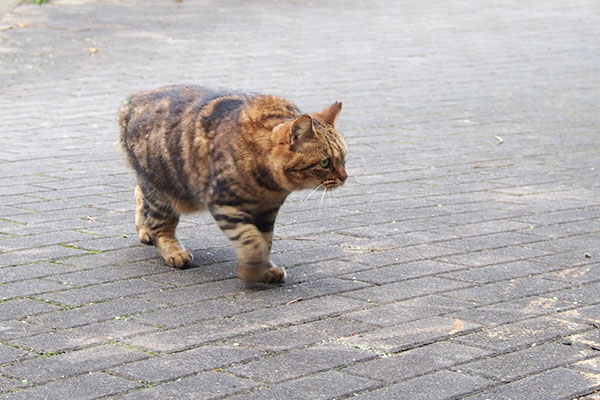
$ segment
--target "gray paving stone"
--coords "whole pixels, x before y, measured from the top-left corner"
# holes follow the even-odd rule
[[[583,333],[573,335],[562,339],[562,343],[576,345],[586,348],[590,348],[594,350],[599,351],[600,347],[600,332],[598,329],[594,329]]]
[[[69,287],[53,281],[43,279],[32,279],[23,281],[11,282],[6,284],[0,285],[0,299],[4,300],[23,297],[26,296],[37,296],[44,297],[43,293],[55,292],[67,289]]]
[[[532,224],[507,220],[503,220],[501,221],[489,221],[469,224],[465,224],[441,229],[435,229],[435,232],[444,234],[444,233],[456,235],[458,237],[469,237],[496,234],[507,232],[517,232],[529,229]]]
[[[60,244],[68,244],[68,242],[76,240],[88,239],[90,236],[80,232],[70,231],[64,231],[59,234],[52,235],[40,234],[34,235],[20,236],[10,239],[0,240],[0,251],[6,252],[24,249],[28,249]]]
[[[99,204],[103,204],[111,202],[111,200],[103,196],[86,196],[82,197],[65,199],[50,201],[27,202],[26,208],[34,211],[40,212],[49,211],[88,206],[93,206]],[[71,180],[62,179],[54,181],[54,185],[59,186],[55,189],[60,189],[64,185]],[[46,182],[46,186],[48,186],[49,182]]]
[[[25,385],[27,385],[22,382],[12,379],[7,378],[2,376],[0,376],[0,394],[7,392],[13,391],[16,389],[24,387]]]
[[[460,253],[460,251],[426,244],[425,245],[421,245],[399,248],[391,250],[370,252],[356,255],[349,259],[353,261],[364,264],[372,265],[380,267],[395,264],[405,263],[419,261],[456,253]]]
[[[162,273],[150,275],[145,278],[150,281],[174,286],[178,287],[187,286],[226,280],[232,278],[236,278],[236,268],[233,262],[229,262],[210,264],[200,266],[183,270],[179,270],[170,268],[165,268],[163,260],[156,260],[156,264]],[[147,261],[144,261],[142,267],[151,263]]]
[[[362,334],[358,334],[353,336],[340,338],[338,341],[345,344],[363,346],[385,352],[396,352],[450,338],[480,328],[480,325],[458,319],[454,319],[443,317],[432,317],[387,327]]]
[[[41,231],[47,233],[60,233],[67,229],[76,230],[84,229],[95,223],[88,219],[61,220],[59,225],[56,221],[50,221],[33,224],[13,224],[6,231],[11,234],[18,235],[32,235],[37,234]],[[33,252],[34,249],[28,249],[30,250],[16,251],[9,254],[22,254],[23,257],[30,256],[30,262],[39,261],[35,258],[40,257],[40,251]],[[49,250],[44,259],[54,259],[53,257],[56,253],[55,248]],[[86,252],[79,251],[77,252],[73,252],[73,257],[77,255],[86,254]],[[16,265],[11,261],[15,261],[10,259],[11,263],[8,265]],[[26,262],[20,262],[17,264],[23,264]],[[66,260],[70,258],[65,258]]]
[[[164,266],[157,263],[144,263],[141,265],[134,265],[128,264],[124,265],[100,267],[81,271],[81,270],[54,276],[47,278],[63,283],[79,286],[87,286],[97,284],[123,280],[131,278],[144,277],[148,277],[158,273],[164,272]]]
[[[596,306],[580,307],[576,308],[572,310],[562,312],[555,315],[556,318],[562,319],[594,325],[600,324],[600,305],[594,305]]]
[[[342,276],[342,278],[364,281],[377,284],[383,284],[430,275],[434,275],[463,268],[464,267],[452,264],[430,261],[421,261],[419,262],[413,262],[406,264],[402,264],[379,268],[366,270]]]
[[[585,331],[591,328],[587,325],[545,317],[539,317],[532,319],[526,320],[496,327],[473,333],[468,334],[457,339],[458,342],[499,351],[508,351],[520,347],[529,346],[534,344]]]
[[[67,245],[71,245],[86,250],[96,252],[109,251],[117,249],[125,249],[140,245],[136,235],[124,235],[120,235],[111,237],[91,237],[87,234],[85,238],[80,237],[75,240],[67,242]]]
[[[544,278],[548,279],[577,284],[583,284],[595,282],[600,280],[600,263],[595,264],[590,264],[573,268],[562,269],[558,271],[548,273],[543,275]]]
[[[88,304],[78,308],[72,309],[62,309],[61,311],[49,313],[32,317],[27,320],[30,322],[56,329],[72,328],[98,322],[129,318],[132,315],[143,312],[160,309],[166,306],[135,298],[120,298],[100,303],[96,303]]]
[[[327,342],[338,338],[368,331],[374,326],[350,319],[344,318],[328,318],[328,319],[280,328],[275,330],[248,335],[240,338],[235,338],[235,342],[264,350],[275,352],[297,348],[316,344],[320,342]],[[345,314],[348,316],[352,314]]]
[[[561,223],[553,225],[537,226],[526,233],[541,237],[554,239],[559,238],[573,236],[584,233],[591,233],[600,231],[600,222],[588,219],[582,221]]]
[[[94,302],[99,302],[108,300],[123,296],[138,295],[150,292],[157,292],[162,289],[167,289],[169,286],[146,281],[142,279],[131,279],[107,283],[67,290],[55,293],[51,293],[44,295],[44,299],[69,306],[78,306],[88,304]]]
[[[503,381],[511,381],[522,378],[550,369],[575,363],[580,360],[593,356],[595,351],[557,343],[550,342],[517,351],[492,357],[462,365],[455,368],[468,374],[482,376],[491,379]]]
[[[454,289],[458,289],[470,286],[468,283],[455,281],[434,277],[424,277],[402,281],[364,289],[346,293],[344,295],[353,298],[372,301],[380,303],[385,303],[444,292]]]
[[[334,260],[321,261],[314,263],[309,263],[287,268],[290,274],[300,281],[314,280],[321,279],[333,276],[339,276],[344,274],[363,270],[369,268],[369,267],[362,264],[343,259],[339,260],[334,259]]]
[[[494,382],[478,377],[447,371],[440,371],[440,372],[406,381],[374,391],[370,392],[354,397],[361,400],[366,399],[384,399],[384,398],[436,400],[459,398],[465,395],[482,389],[493,384]]]
[[[464,252],[468,251],[468,252],[492,249],[516,245],[522,245],[540,241],[540,238],[515,232],[508,233],[501,233],[465,238],[459,238],[449,241],[438,242],[437,245],[447,247],[458,249]],[[462,220],[464,217],[462,213],[456,217]]]
[[[56,353],[69,350],[79,349],[93,345],[104,344],[123,340],[127,337],[157,330],[156,329],[130,321],[122,320],[113,320],[107,322],[85,325],[85,326],[58,331],[53,331],[34,336],[23,337],[12,340],[11,343],[26,348],[31,348],[44,353]]]
[[[375,358],[376,354],[367,350],[360,350],[352,347],[335,344],[326,344],[297,350],[241,365],[228,368],[229,372],[261,382],[274,383],[320,372],[365,360]]]
[[[71,265],[82,269],[87,268],[93,268],[112,265],[118,265],[138,261],[155,259],[159,258],[158,254],[145,246],[143,247],[139,247],[120,249],[102,252],[97,254],[90,254],[69,258],[62,261],[63,264]]]
[[[49,329],[34,325],[24,321],[9,320],[7,321],[3,321],[0,327],[0,341],[6,341],[17,338],[24,337],[32,336],[49,331]]]
[[[556,292],[549,293],[545,296],[555,297],[561,300],[570,301],[586,304],[596,304],[600,303],[600,282],[595,282],[590,284],[584,285],[577,287]]]
[[[308,398],[318,400],[322,400],[336,398],[343,398],[373,387],[378,385],[378,382],[346,374],[336,371],[328,371],[322,373],[285,382],[256,392],[235,397],[237,399],[251,400],[252,399],[279,399],[302,400]]]
[[[142,385],[103,373],[92,373],[68,379],[54,381],[44,385],[18,391],[4,396],[5,400],[16,400],[36,398],[42,399],[55,400],[73,398],[84,400],[96,399],[103,396],[107,396],[125,392]]]
[[[554,299],[533,296],[522,299],[513,300],[456,312],[448,315],[450,317],[454,317],[471,321],[488,326],[493,326],[521,320],[538,316],[546,315],[559,318],[562,314],[560,312],[576,307],[572,302],[562,301]]]
[[[244,292],[245,288],[241,282],[237,279],[228,279],[226,280],[202,284],[187,286],[180,288],[171,288],[167,290],[158,291],[142,296],[146,299],[155,302],[173,305],[181,305],[188,304],[217,297],[231,296],[238,295]]]
[[[574,364],[573,364],[576,368],[592,372],[596,374],[600,374],[600,357],[597,357],[593,358],[578,362]]]
[[[562,210],[554,212],[534,215],[521,218],[522,220],[540,225],[550,225],[566,223],[577,221],[581,221],[589,219],[597,218],[598,214],[598,207],[590,209],[582,208],[578,209]]]
[[[292,301],[285,304],[269,308],[253,311],[245,314],[243,318],[262,324],[267,324],[271,326],[277,326],[302,323],[327,317],[335,317],[344,313],[364,308],[368,303],[363,301],[346,298],[339,296],[332,295],[319,298],[299,301]]]
[[[138,399],[194,399],[216,399],[250,389],[258,385],[254,382],[225,374],[216,372],[206,372],[203,373],[146,389],[137,391],[120,398],[129,400]]]
[[[0,302],[0,321],[11,319],[16,320],[20,320],[30,316],[56,310],[61,308],[54,305],[28,299],[17,299],[15,300],[11,300]]]
[[[486,399],[492,398],[497,399],[530,399],[534,400],[567,398],[570,399],[577,398],[581,395],[596,391],[600,386],[600,377],[596,374],[582,372],[564,368],[557,368],[509,384],[496,389],[487,390],[482,393],[465,399],[471,400]]]
[[[209,320],[218,317],[225,317],[243,313],[258,308],[265,306],[257,302],[240,301],[240,299],[234,298],[222,298],[220,299],[213,299],[187,305],[167,308],[151,312],[147,312],[133,317],[132,319],[145,324],[167,328],[172,328],[197,323],[204,320]]]
[[[334,295],[343,294],[369,286],[367,283],[330,277],[327,278],[303,281],[298,282],[300,279],[290,279],[290,283],[276,288],[265,288],[272,293],[270,299],[272,303],[288,304],[290,301],[307,300],[326,295]],[[263,291],[259,290],[245,291],[243,296],[240,297],[251,301],[264,300]]]
[[[517,262],[513,263],[495,265],[484,267],[479,267],[471,268],[440,275],[441,277],[460,280],[468,282],[484,283],[488,283],[510,279],[528,277],[534,275],[542,274],[553,269],[541,264],[533,262]],[[546,277],[544,274],[542,277]]]
[[[553,282],[536,277],[515,279],[463,289],[446,293],[444,294],[461,300],[475,302],[481,304],[487,304],[502,301],[506,301],[535,295],[539,295],[569,286],[565,283]]]
[[[461,345],[450,341],[443,341],[416,348],[388,357],[380,358],[349,367],[343,371],[376,380],[383,380],[389,383],[401,382],[411,378],[456,366],[463,363],[489,355],[489,351]]]
[[[550,240],[531,244],[531,248],[557,253],[571,251],[578,251],[584,258],[586,253],[594,257],[594,256],[598,257],[600,255],[597,251],[597,244],[600,240],[600,233],[590,233],[588,234],[580,235],[557,239]]]
[[[256,358],[265,354],[264,352],[231,345],[227,346],[217,345],[210,345],[198,348],[160,356],[118,367],[111,371],[115,374],[133,380],[149,383],[157,383],[197,374],[202,371],[214,370],[228,365],[245,361]]]
[[[534,249],[529,247],[525,247],[518,245],[520,246],[515,246],[505,247],[497,249],[487,250],[460,255],[450,256],[440,258],[441,261],[468,266],[477,267],[481,267],[495,264],[499,264],[533,259],[533,258],[552,254],[552,251],[541,249]]]
[[[474,304],[460,300],[434,295],[427,296],[391,303],[380,306],[376,306],[363,310],[346,314],[346,317],[378,325],[389,326],[430,317],[448,314],[460,310],[468,309],[474,306]]]
[[[232,317],[207,321],[203,321],[197,324],[184,327],[156,332],[137,336],[124,340],[124,343],[142,349],[155,352],[174,352],[200,346],[209,342],[228,339],[249,333],[265,329],[265,325],[254,321],[250,321],[244,318]]]
[[[46,263],[42,262],[33,264],[10,267],[0,268],[0,273],[3,284],[4,283],[51,276],[74,271],[78,271],[75,267],[63,265],[55,263]]]
[[[20,362],[0,369],[3,374],[22,380],[26,380],[32,383],[43,383],[54,380],[66,378],[77,375],[89,373],[95,371],[101,371],[122,364],[139,360],[150,357],[149,355],[143,352],[133,350],[126,347],[115,345],[104,345],[66,353],[53,356],[37,358]]]
[[[3,364],[11,362],[15,360],[16,359],[20,359],[20,357],[24,352],[21,350],[8,346],[4,345],[0,345],[0,364]]]

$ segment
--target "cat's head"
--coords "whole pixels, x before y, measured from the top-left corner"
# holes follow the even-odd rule
[[[346,145],[342,136],[336,129],[336,122],[342,108],[342,103],[336,102],[322,111],[314,114],[305,114],[277,126],[272,130],[277,144],[275,149],[276,157],[276,162],[282,186],[290,191],[313,188],[333,189],[342,185],[348,177],[345,168]]]

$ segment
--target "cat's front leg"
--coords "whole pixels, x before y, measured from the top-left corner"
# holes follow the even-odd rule
[[[251,285],[258,283],[283,283],[286,277],[285,269],[273,265],[270,260],[270,251],[272,236],[272,223],[270,232],[262,232],[263,227],[256,219],[247,213],[229,206],[211,206],[209,208],[218,225],[225,234],[234,244],[237,250],[238,258],[238,275],[246,284]]]

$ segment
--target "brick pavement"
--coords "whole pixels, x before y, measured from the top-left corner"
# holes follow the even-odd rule
[[[483,1],[260,1],[55,0],[43,6],[20,6],[0,19],[0,397],[4,399],[166,399],[276,399],[383,399],[600,399],[600,144],[600,53],[600,3],[594,0]],[[247,290],[234,276],[235,253],[207,215],[186,216],[179,232],[199,265],[183,272],[165,268],[153,249],[138,244],[134,229],[133,177],[114,145],[117,135],[116,112],[124,96],[133,91],[180,81],[282,94],[310,111],[340,99],[346,104],[339,124],[349,141],[348,183],[331,198],[295,193],[284,206],[277,224],[274,261],[289,268],[289,284],[265,290]]]

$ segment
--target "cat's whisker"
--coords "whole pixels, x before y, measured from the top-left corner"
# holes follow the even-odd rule
[[[305,205],[303,204],[308,200],[310,196],[314,193],[320,188],[323,186],[323,183],[322,183],[309,193],[307,197],[302,201],[301,205]]]
[[[333,198],[338,199],[338,197],[335,192],[336,191],[332,189],[331,191],[330,191]]]
[[[321,199],[319,203],[319,208],[318,208],[320,212],[322,201],[323,203],[323,200],[327,191],[327,187],[325,187],[323,191],[323,193],[321,197]]]

